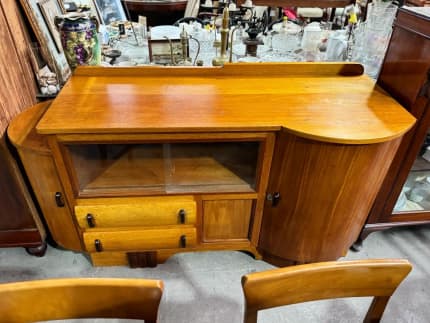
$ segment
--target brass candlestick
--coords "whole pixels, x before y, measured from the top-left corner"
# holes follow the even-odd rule
[[[226,54],[228,41],[229,29],[229,12],[228,7],[223,8],[222,23],[222,27],[220,30],[221,35],[221,39],[220,56],[216,57],[212,60],[212,65],[215,66],[222,66],[225,64],[224,63],[228,62],[228,58]]]

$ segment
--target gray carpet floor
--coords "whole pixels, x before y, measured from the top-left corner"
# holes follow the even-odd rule
[[[159,323],[238,323],[242,321],[243,309],[243,298],[240,281],[242,275],[251,272],[275,268],[264,261],[258,261],[240,252],[206,252],[177,254],[155,268],[143,268],[133,269],[119,266],[109,267],[92,267],[85,255],[49,247],[45,256],[41,258],[30,256],[21,248],[10,248],[0,249],[0,282],[7,282],[51,278],[70,277],[135,277],[160,279],[164,281],[165,289],[159,311]],[[413,270],[397,290],[389,303],[383,318],[382,322],[398,322],[423,323],[430,322],[430,225],[420,227],[398,228],[371,234],[364,242],[363,249],[358,252],[350,252],[340,260],[396,257],[408,259],[414,266]],[[363,319],[371,298],[349,298],[303,303],[259,312],[259,322],[265,323],[300,322],[359,322]],[[99,322],[127,322],[127,320],[96,320]],[[66,322],[94,322],[95,320],[70,320]]]

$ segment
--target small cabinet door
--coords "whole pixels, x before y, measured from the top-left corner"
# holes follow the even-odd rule
[[[265,206],[259,244],[265,260],[276,259],[302,263],[335,260],[344,255],[358,235],[389,166],[388,161],[393,158],[399,143],[399,139],[380,143],[355,145],[326,143],[299,137],[285,132],[276,145],[268,191],[272,197],[267,199]]]
[[[207,242],[225,240],[237,240],[239,241],[248,240],[250,219],[252,210],[253,200],[239,199],[241,200],[209,200],[203,202],[203,241]]]

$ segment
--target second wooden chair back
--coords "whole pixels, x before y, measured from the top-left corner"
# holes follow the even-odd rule
[[[412,269],[411,265],[407,260],[397,259],[377,259],[373,260],[346,261],[342,262],[326,262],[288,267],[249,274],[242,277],[242,285],[245,297],[245,323],[257,323],[257,312],[261,310],[286,305],[316,300],[345,297],[356,297],[375,296],[366,316],[363,322],[379,322],[391,296],[399,285]]]
[[[162,296],[163,286],[162,281],[156,280],[133,279],[97,278],[72,278],[68,279],[52,279],[21,282],[0,284],[0,322],[19,323],[52,320],[86,318],[107,318],[130,319],[140,319],[146,322],[156,322],[159,304]]]

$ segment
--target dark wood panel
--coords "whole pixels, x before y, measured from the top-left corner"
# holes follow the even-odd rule
[[[23,107],[29,107],[35,103],[35,97],[37,90],[37,83],[35,79],[33,68],[32,69],[30,55],[33,55],[31,51],[31,41],[24,23],[23,15],[21,13],[18,7],[17,1],[3,1],[2,6],[7,19],[13,42],[14,47],[17,54],[22,72],[18,76],[22,82],[22,86],[18,90],[23,93]]]
[[[22,25],[16,1],[2,1],[0,4],[0,41],[2,45],[0,48],[0,81],[2,85],[0,89],[0,136],[4,133],[7,126],[12,118],[27,107],[36,103],[35,81],[28,59],[28,43]]]
[[[0,230],[9,230],[34,228],[35,224],[33,219],[33,215],[26,205],[32,202],[28,194],[24,194],[23,189],[25,189],[17,178],[20,174],[10,155],[3,136],[0,142],[0,193],[0,205],[2,206],[0,209]]]
[[[39,230],[35,229],[22,230],[0,231],[0,246],[5,247],[15,247],[19,246],[26,247],[36,247],[42,245],[42,240]]]
[[[0,246],[6,247],[15,246],[36,247],[42,245],[45,237],[45,233],[37,211],[15,159],[14,159],[6,142],[6,129],[11,120],[22,111],[36,102],[36,94],[34,77],[29,60],[28,40],[16,1],[1,1],[0,6],[0,61],[0,119],[0,204]]]
[[[158,2],[149,0],[149,1],[142,0],[138,1],[127,0],[127,1],[122,0],[122,3],[125,9],[127,14],[130,13],[130,20],[134,21],[138,21],[138,16],[145,16],[147,19],[147,26],[170,25],[174,23],[179,19],[183,17],[187,3],[187,1],[185,0],[168,1]]]
[[[387,91],[395,98],[406,108],[411,110],[424,84],[428,78],[430,63],[429,57],[430,49],[430,19],[419,18],[414,14],[401,9],[396,20],[392,36],[382,68],[378,81],[378,84]],[[413,21],[418,19],[418,22]]]

